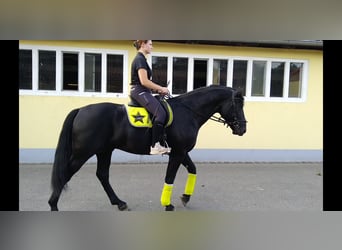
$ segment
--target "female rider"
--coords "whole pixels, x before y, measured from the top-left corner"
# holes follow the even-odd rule
[[[152,91],[154,91],[162,95],[166,95],[169,94],[169,90],[165,87],[163,87],[151,81],[152,75],[152,71],[146,60],[146,56],[151,53],[153,47],[152,44],[152,40],[136,40],[133,44],[137,50],[137,54],[132,63],[131,68],[131,85],[130,96],[134,99],[141,105],[145,107],[154,117],[153,121],[152,130],[152,143],[150,150],[150,154],[152,155],[170,153],[171,148],[162,146],[163,142],[163,131],[166,118],[166,113],[158,100],[153,96]]]

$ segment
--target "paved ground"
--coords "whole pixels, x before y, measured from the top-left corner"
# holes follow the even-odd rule
[[[179,197],[183,192],[187,175],[185,168],[181,167],[178,172],[174,186],[172,202],[177,211],[190,211],[194,210],[207,211],[322,211],[323,194],[322,177],[322,163],[197,163],[197,182],[194,194],[187,207],[183,207]],[[110,181],[118,196],[128,204],[129,210],[134,211],[163,211],[159,201],[166,169],[166,163],[156,164],[112,164],[110,171]],[[95,174],[96,168],[95,164],[86,164],[74,176],[68,184],[69,189],[62,193],[58,204],[61,211],[118,211],[117,206],[112,206]],[[20,211],[46,211],[50,209],[47,202],[51,193],[50,186],[51,165],[43,165],[21,164],[19,168],[19,207]]]

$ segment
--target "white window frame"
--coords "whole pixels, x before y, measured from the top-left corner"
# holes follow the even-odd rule
[[[187,92],[193,90],[193,64],[194,60],[199,59],[207,60],[208,64],[207,74],[207,86],[211,84],[213,75],[212,72],[214,59],[227,60],[228,62],[227,68],[228,72],[226,85],[230,87],[232,86],[233,72],[233,66],[234,60],[243,60],[247,61],[247,69],[246,92],[245,99],[246,101],[261,102],[305,102],[307,97],[308,73],[309,64],[308,60],[303,60],[287,58],[278,58],[256,57],[225,56],[220,55],[187,54],[178,53],[152,52],[150,57],[147,59],[151,66],[152,56],[161,57],[168,57],[168,66],[167,79],[170,81],[169,88],[172,92],[172,57],[184,57],[188,58],[188,73]],[[265,96],[251,96],[252,80],[252,69],[253,61],[266,61],[266,69]],[[284,97],[270,97],[271,62],[285,62],[284,77],[284,92],[283,90]],[[289,77],[289,69],[290,63],[303,63],[301,87],[301,97],[288,97]]]
[[[32,45],[20,45],[18,49],[23,49],[32,50],[32,90],[27,90],[19,89],[19,95],[35,95],[58,96],[71,96],[94,97],[103,97],[128,98],[128,51],[124,50],[116,50],[100,49],[77,47],[48,46]],[[38,51],[41,50],[56,51],[56,90],[38,90]],[[85,65],[84,67],[85,53],[94,53],[101,54],[101,92],[85,92],[84,89],[85,84],[84,79]],[[123,93],[106,93],[107,85],[107,55],[123,55]],[[78,90],[62,90],[62,76],[63,72],[62,65],[63,63],[62,58],[63,52],[72,53],[77,53],[79,61],[78,69],[79,79],[79,83]]]

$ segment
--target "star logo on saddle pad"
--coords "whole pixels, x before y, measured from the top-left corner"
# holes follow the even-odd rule
[[[139,111],[136,113],[138,114],[132,115],[134,118],[134,123],[135,123],[139,122],[144,123],[143,119],[145,116],[146,115],[141,115]]]
[[[145,108],[141,107],[136,107],[128,106],[126,105],[127,116],[129,121],[132,126],[137,127],[152,127],[152,122],[150,118],[149,114]]]

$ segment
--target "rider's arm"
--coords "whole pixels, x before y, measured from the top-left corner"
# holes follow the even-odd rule
[[[168,89],[157,84],[148,79],[147,74],[147,73],[146,69],[141,68],[138,70],[138,74],[141,84],[146,87],[160,94],[164,94],[163,95],[169,94],[169,93]]]

